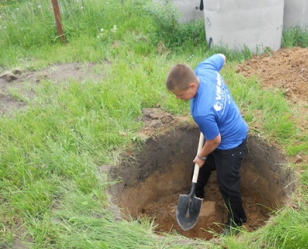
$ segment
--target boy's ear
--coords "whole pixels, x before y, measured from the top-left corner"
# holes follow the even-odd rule
[[[190,87],[193,89],[197,88],[197,84],[193,82],[191,84],[190,82]]]

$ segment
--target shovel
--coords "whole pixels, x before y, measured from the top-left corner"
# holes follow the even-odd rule
[[[195,192],[197,180],[198,180],[199,168],[198,164],[196,163],[194,167],[194,172],[192,180],[192,186],[189,195],[180,194],[178,201],[178,207],[177,205],[176,215],[177,221],[180,227],[185,231],[189,230],[194,227],[197,222],[199,215],[202,202],[201,198],[196,197]],[[200,135],[198,147],[198,153],[200,152],[203,146],[204,138],[204,137],[201,131]]]

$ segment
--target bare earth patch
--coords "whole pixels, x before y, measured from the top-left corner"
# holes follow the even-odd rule
[[[22,93],[26,98],[31,100],[35,95],[33,90],[33,86],[40,83],[43,80],[47,80],[51,81],[55,83],[64,82],[72,80],[75,81],[84,81],[92,79],[97,80],[105,77],[103,70],[95,70],[96,64],[68,63],[66,64],[61,64],[53,65],[49,67],[39,71],[22,70],[18,69],[14,69],[10,71],[3,72],[0,76],[0,113],[4,113],[9,114],[19,109],[26,107],[26,103],[23,101],[15,97],[11,94],[10,89],[16,89]],[[109,61],[105,63],[110,64]]]

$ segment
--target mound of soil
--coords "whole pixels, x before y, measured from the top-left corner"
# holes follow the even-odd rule
[[[294,48],[290,49],[284,48],[273,54],[266,54],[255,56],[237,67],[237,73],[240,73],[247,77],[251,77],[252,75],[256,75],[261,78],[261,83],[264,88],[273,89],[279,88],[283,90],[286,96],[293,104],[297,103],[303,105],[307,105],[308,85],[308,48]]]

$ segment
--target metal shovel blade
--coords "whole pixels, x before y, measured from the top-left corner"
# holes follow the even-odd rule
[[[194,227],[197,222],[199,215],[202,202],[202,199],[195,196],[194,192],[193,194],[186,195],[180,194],[178,201],[178,204],[176,214],[177,221],[180,227],[185,231],[189,230]]]

